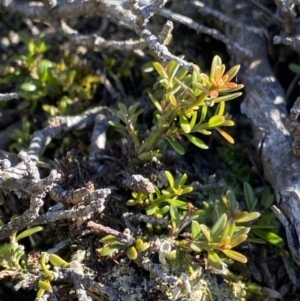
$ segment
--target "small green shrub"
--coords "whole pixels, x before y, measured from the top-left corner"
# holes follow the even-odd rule
[[[30,228],[23,231],[18,235],[15,231],[10,237],[10,242],[2,245],[0,245],[0,266],[8,270],[22,269],[26,272],[26,266],[23,261],[23,263],[21,263],[21,259],[24,257],[25,253],[24,246],[19,244],[18,241],[35,233],[44,229],[40,226],[35,226],[37,227]]]
[[[123,122],[110,121],[111,125],[128,133],[133,143],[138,160],[143,161],[148,161],[154,156],[158,157],[160,155],[158,147],[159,142],[164,139],[168,141],[173,148],[180,154],[184,154],[185,151],[181,141],[184,137],[198,147],[206,150],[208,147],[198,136],[199,133],[203,135],[210,135],[212,130],[216,130],[230,143],[234,142],[233,138],[221,128],[235,125],[229,114],[225,112],[225,102],[239,97],[241,93],[237,91],[243,88],[243,85],[229,81],[236,76],[240,66],[235,66],[225,73],[225,66],[219,57],[215,56],[212,63],[209,76],[202,72],[198,66],[193,65],[194,71],[190,73],[174,61],[169,62],[165,67],[157,62],[152,64],[159,75],[158,84],[154,93],[148,93],[157,110],[156,118],[157,122],[151,129],[150,134],[146,137],[142,137],[138,130],[138,117],[143,111],[137,102],[128,108],[122,103],[118,103],[119,109],[110,109]],[[211,109],[216,106],[214,111]]]
[[[96,87],[102,82],[101,76],[96,75],[94,70],[89,64],[81,62],[76,54],[72,54],[66,51],[63,54],[62,58],[58,61],[49,58],[50,48],[42,35],[35,39],[31,39],[27,34],[20,33],[21,39],[25,43],[27,52],[24,54],[15,56],[9,60],[9,64],[15,67],[8,66],[3,75],[6,82],[12,83],[20,85],[20,89],[19,96],[24,99],[30,102],[29,114],[34,113],[39,103],[43,110],[52,116],[59,115],[66,115],[70,110],[69,106],[74,104],[75,100],[80,101],[92,100]]]
[[[159,232],[155,232],[156,230],[154,225],[149,225],[144,230],[143,237],[141,241],[136,240],[134,244],[127,249],[127,254],[130,259],[134,260],[138,258],[140,252],[145,252],[148,248],[148,242],[153,235],[158,235],[162,238],[167,237],[167,252],[163,255],[173,267],[178,268],[185,265],[187,271],[192,273],[193,269],[194,256],[206,252],[209,264],[215,269],[219,271],[223,269],[223,261],[220,256],[223,255],[237,261],[245,263],[247,259],[244,255],[234,250],[233,249],[248,238],[248,234],[252,226],[252,222],[260,216],[258,212],[242,210],[232,190],[228,190],[224,196],[219,200],[210,201],[203,202],[203,208],[197,208],[184,200],[184,196],[192,192],[193,188],[185,185],[187,178],[186,173],[177,179],[172,176],[170,172],[165,172],[169,184],[167,188],[161,190],[155,187],[155,193],[147,195],[139,192],[132,192],[133,199],[127,201],[127,206],[137,206],[148,215],[160,219],[169,220],[168,226],[164,228],[161,226]],[[109,235],[100,240],[105,245],[100,252],[100,256],[106,256],[123,249],[122,243],[115,236]],[[137,245],[146,246],[138,249]],[[245,193],[249,192],[245,186]],[[184,238],[180,235],[184,232]],[[250,200],[247,195],[246,199]],[[152,228],[149,232],[149,227]]]

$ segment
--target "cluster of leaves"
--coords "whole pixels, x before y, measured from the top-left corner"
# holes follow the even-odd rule
[[[137,206],[149,216],[169,221],[164,230],[161,225],[158,232],[155,225],[149,225],[144,229],[143,239],[139,238],[127,250],[127,254],[130,259],[135,260],[140,252],[146,251],[149,246],[148,242],[153,235],[160,235],[161,238],[168,237],[167,247],[164,248],[165,257],[173,267],[178,268],[185,266],[187,271],[192,273],[195,254],[201,255],[206,252],[209,265],[216,270],[221,271],[224,263],[221,254],[234,260],[245,263],[248,259],[242,254],[233,249],[248,239],[257,242],[270,242],[280,246],[282,240],[277,234],[271,231],[275,225],[265,225],[271,216],[266,210],[259,221],[260,213],[255,211],[258,206],[258,202],[253,193],[251,186],[245,182],[244,189],[245,200],[248,211],[242,210],[232,190],[228,190],[222,198],[203,202],[203,208],[196,208],[181,197],[192,192],[193,187],[185,185],[187,178],[186,173],[175,180],[169,171],[164,172],[169,183],[167,189],[160,190],[155,186],[155,193],[149,194],[138,192],[132,192],[133,198],[127,201],[128,206]],[[100,252],[100,256],[106,256],[126,247],[116,237],[109,235],[100,240],[105,245]],[[273,197],[268,191],[263,197],[263,206],[267,208],[272,205]],[[250,230],[259,237],[249,237]]]
[[[25,44],[27,50],[25,54],[13,56],[8,62],[9,64],[4,73],[4,80],[11,83],[18,83],[21,89],[19,96],[31,102],[29,112],[33,113],[39,103],[42,103],[42,109],[52,116],[57,115],[65,115],[68,111],[68,106],[74,102],[74,99],[84,100],[88,100],[92,99],[96,86],[102,82],[102,78],[96,74],[89,65],[80,63],[78,56],[66,52],[61,60],[58,63],[45,57],[49,49],[49,45],[45,41],[42,35],[35,39],[32,39],[25,34],[21,33],[19,34]],[[51,100],[56,102],[55,104],[47,103],[44,101]],[[10,66],[15,64],[15,68]]]
[[[26,148],[29,144],[30,140],[30,123],[25,116],[22,121],[22,129],[14,129],[9,136],[13,141],[9,146],[9,151],[18,153],[22,150]]]
[[[105,243],[105,247],[100,250],[99,255],[102,256],[107,256],[115,252],[120,251],[124,248],[121,241],[119,239],[112,235],[108,235],[106,236],[100,240],[104,245]],[[141,254],[147,250],[150,246],[149,242],[143,240],[143,238],[137,238],[135,241],[134,245],[129,246],[127,250],[127,254],[128,258],[132,260],[136,260],[140,254]]]
[[[96,74],[92,67],[86,63],[82,63],[79,57],[75,54],[64,52],[62,57],[58,62],[47,58],[51,56],[49,44],[46,43],[43,35],[33,39],[21,32],[19,34],[26,47],[26,53],[21,55],[17,55],[10,58],[2,76],[5,82],[16,84],[20,86],[19,96],[27,101],[29,105],[28,114],[24,115],[22,121],[22,129],[14,129],[10,135],[10,137],[13,141],[9,148],[10,151],[17,152],[27,147],[30,140],[30,123],[27,116],[35,112],[38,106],[45,112],[51,116],[62,115],[69,115],[72,107],[76,112],[82,111],[84,102],[92,99],[97,86],[102,83],[102,77]]]
[[[209,148],[202,140],[197,137],[198,133],[205,135],[210,135],[212,130],[216,130],[230,143],[234,142],[233,138],[221,128],[235,125],[229,114],[225,112],[225,102],[236,98],[240,96],[242,92],[235,92],[243,88],[243,85],[230,82],[236,75],[239,69],[239,65],[233,67],[225,73],[225,66],[222,62],[219,56],[215,56],[212,62],[210,75],[203,73],[197,65],[193,65],[193,72],[190,73],[174,61],[170,61],[165,67],[156,61],[153,66],[159,75],[159,85],[163,88],[156,88],[155,92],[149,95],[158,112],[156,115],[157,123],[153,126],[149,135],[145,139],[139,134],[137,123],[138,116],[143,112],[137,103],[128,108],[123,104],[119,103],[119,110],[110,109],[123,123],[114,121],[110,121],[111,125],[128,133],[134,145],[138,160],[145,161],[149,160],[154,156],[159,156],[159,151],[156,146],[162,139],[166,139],[170,144],[178,153],[183,155],[185,151],[182,145],[181,140],[185,137],[199,148],[205,149]],[[214,112],[211,109],[216,105]]]
[[[23,271],[25,274],[28,270],[25,256],[26,254],[25,249],[23,245],[19,244],[19,241],[24,238],[28,237],[44,229],[40,226],[36,226],[25,230],[18,234],[14,231],[10,236],[10,242],[0,245],[0,266],[8,271],[19,270]],[[40,260],[40,267],[43,272],[43,277],[39,279],[38,286],[37,298],[41,298],[46,291],[48,292],[52,291],[52,287],[50,283],[54,278],[54,276],[50,269],[52,267],[47,263],[50,262],[53,267],[61,267],[65,268],[69,266],[69,263],[62,259],[62,258],[55,254],[42,253]],[[2,221],[0,225],[3,225]]]
[[[4,268],[4,269],[11,270],[22,269],[26,271],[26,268],[25,261],[21,262],[25,254],[24,246],[19,244],[18,241],[35,233],[44,229],[40,226],[30,228],[23,231],[19,234],[18,236],[16,232],[15,232],[10,235],[10,242],[4,244],[0,246],[0,266]]]
[[[39,279],[38,286],[37,299],[41,298],[44,294],[46,292],[52,292],[52,287],[50,282],[54,279],[54,276],[50,269],[51,267],[48,263],[50,262],[53,267],[58,267],[65,268],[69,267],[69,263],[64,260],[60,257],[58,255],[54,254],[43,253],[41,256],[40,261],[40,266],[43,272],[43,278]]]
[[[284,247],[284,240],[277,234],[279,229],[279,222],[274,212],[268,209],[273,205],[274,201],[274,196],[271,192],[269,188],[264,190],[263,194],[260,200],[255,197],[253,190],[251,186],[248,182],[244,182],[243,186],[245,198],[247,209],[251,212],[255,211],[259,211],[261,215],[257,221],[251,225],[251,232],[254,236],[247,238],[249,242],[265,244],[265,243],[269,243],[274,245],[278,247]]]

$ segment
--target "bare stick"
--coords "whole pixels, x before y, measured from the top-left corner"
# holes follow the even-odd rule
[[[73,130],[82,130],[86,128],[90,127],[94,124],[95,120],[95,116],[101,113],[105,114],[105,112],[109,114],[105,107],[97,107],[86,111],[83,115],[79,116],[66,116],[56,117],[50,120],[50,125],[43,129],[38,131],[34,132],[30,145],[28,149],[28,153],[31,159],[37,161],[40,153],[43,148],[50,143],[53,138],[65,133],[69,132]]]
[[[285,21],[283,24],[284,24],[285,29],[285,33],[288,35],[292,35],[295,33],[296,29],[296,25],[294,21],[296,14],[295,5],[291,5],[290,1],[282,0],[274,0],[274,1],[278,8],[281,14]]]
[[[89,161],[93,162],[94,161],[103,154],[104,149],[105,151],[106,139],[106,133],[108,129],[108,121],[106,116],[102,114],[100,114],[95,117],[95,122],[91,139],[91,146],[89,158]]]
[[[200,14],[205,15],[210,15],[218,19],[223,22],[240,29],[250,31],[257,34],[262,35],[264,34],[264,30],[260,28],[252,26],[245,26],[245,24],[240,22],[238,22],[234,19],[216,10],[211,8],[204,3],[200,1],[194,1],[191,3],[197,7]]]
[[[90,221],[87,223],[87,227],[92,228],[94,231],[99,232],[104,232],[104,233],[113,235],[120,240],[121,243],[126,247],[127,247],[131,246],[134,242],[135,240],[133,236],[131,236],[130,231],[127,229],[125,229],[123,233],[122,233],[118,231],[102,225],[98,223],[92,222],[94,221]]]
[[[39,194],[30,198],[30,205],[29,209],[25,211],[22,215],[17,217],[14,221],[8,223],[0,228],[0,238],[4,238],[9,236],[13,233],[22,230],[28,226],[38,217],[40,208],[42,207],[44,202],[43,201],[44,196],[43,194]]]
[[[18,99],[19,97],[17,93],[6,93],[4,94],[0,93],[0,101],[8,101],[14,99]]]
[[[200,32],[209,35],[217,40],[221,41],[225,44],[226,44],[229,49],[232,49],[238,51],[243,55],[247,57],[251,57],[253,55],[252,52],[230,39],[225,36],[219,32],[215,29],[212,29],[205,26],[199,23],[188,17],[178,14],[175,13],[167,9],[163,8],[159,10],[160,15],[165,17],[170,20],[178,22],[185,25],[190,28],[194,29],[196,32]]]
[[[85,258],[85,251],[81,250],[78,250],[73,253],[71,258],[69,270],[70,270],[70,277],[73,282],[75,289],[76,295],[78,299],[78,301],[92,301],[92,298],[87,296],[87,293],[85,288],[82,282],[82,278],[84,274],[84,269],[82,265],[82,262]]]

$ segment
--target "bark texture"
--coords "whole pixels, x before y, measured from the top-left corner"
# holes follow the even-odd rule
[[[300,160],[292,154],[292,139],[290,134],[285,127],[285,121],[287,114],[285,99],[285,94],[281,86],[275,77],[268,60],[268,47],[266,37],[258,35],[246,30],[237,29],[227,26],[226,29],[226,36],[234,40],[242,46],[249,49],[253,54],[252,59],[240,57],[238,52],[230,52],[232,59],[236,62],[242,62],[242,70],[240,75],[245,86],[246,95],[241,107],[242,112],[251,119],[253,126],[255,145],[262,162],[264,170],[264,175],[267,180],[272,186],[276,195],[277,207],[273,208],[275,212],[285,227],[289,247],[295,261],[300,265],[300,252],[299,248],[300,236]],[[246,26],[259,26],[253,17],[255,14],[255,8],[251,1],[244,1],[241,5],[241,1],[235,0],[223,1],[221,5],[223,12],[239,22],[243,22]]]

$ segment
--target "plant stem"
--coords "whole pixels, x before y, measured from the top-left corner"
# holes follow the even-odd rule
[[[140,147],[138,151],[138,155],[142,154],[144,152],[149,151],[155,149],[155,148],[158,143],[162,138],[167,129],[169,128],[176,115],[175,111],[173,109],[169,108],[169,109],[165,111],[165,113],[159,120],[157,124],[153,127],[152,127],[150,135],[148,137]]]

